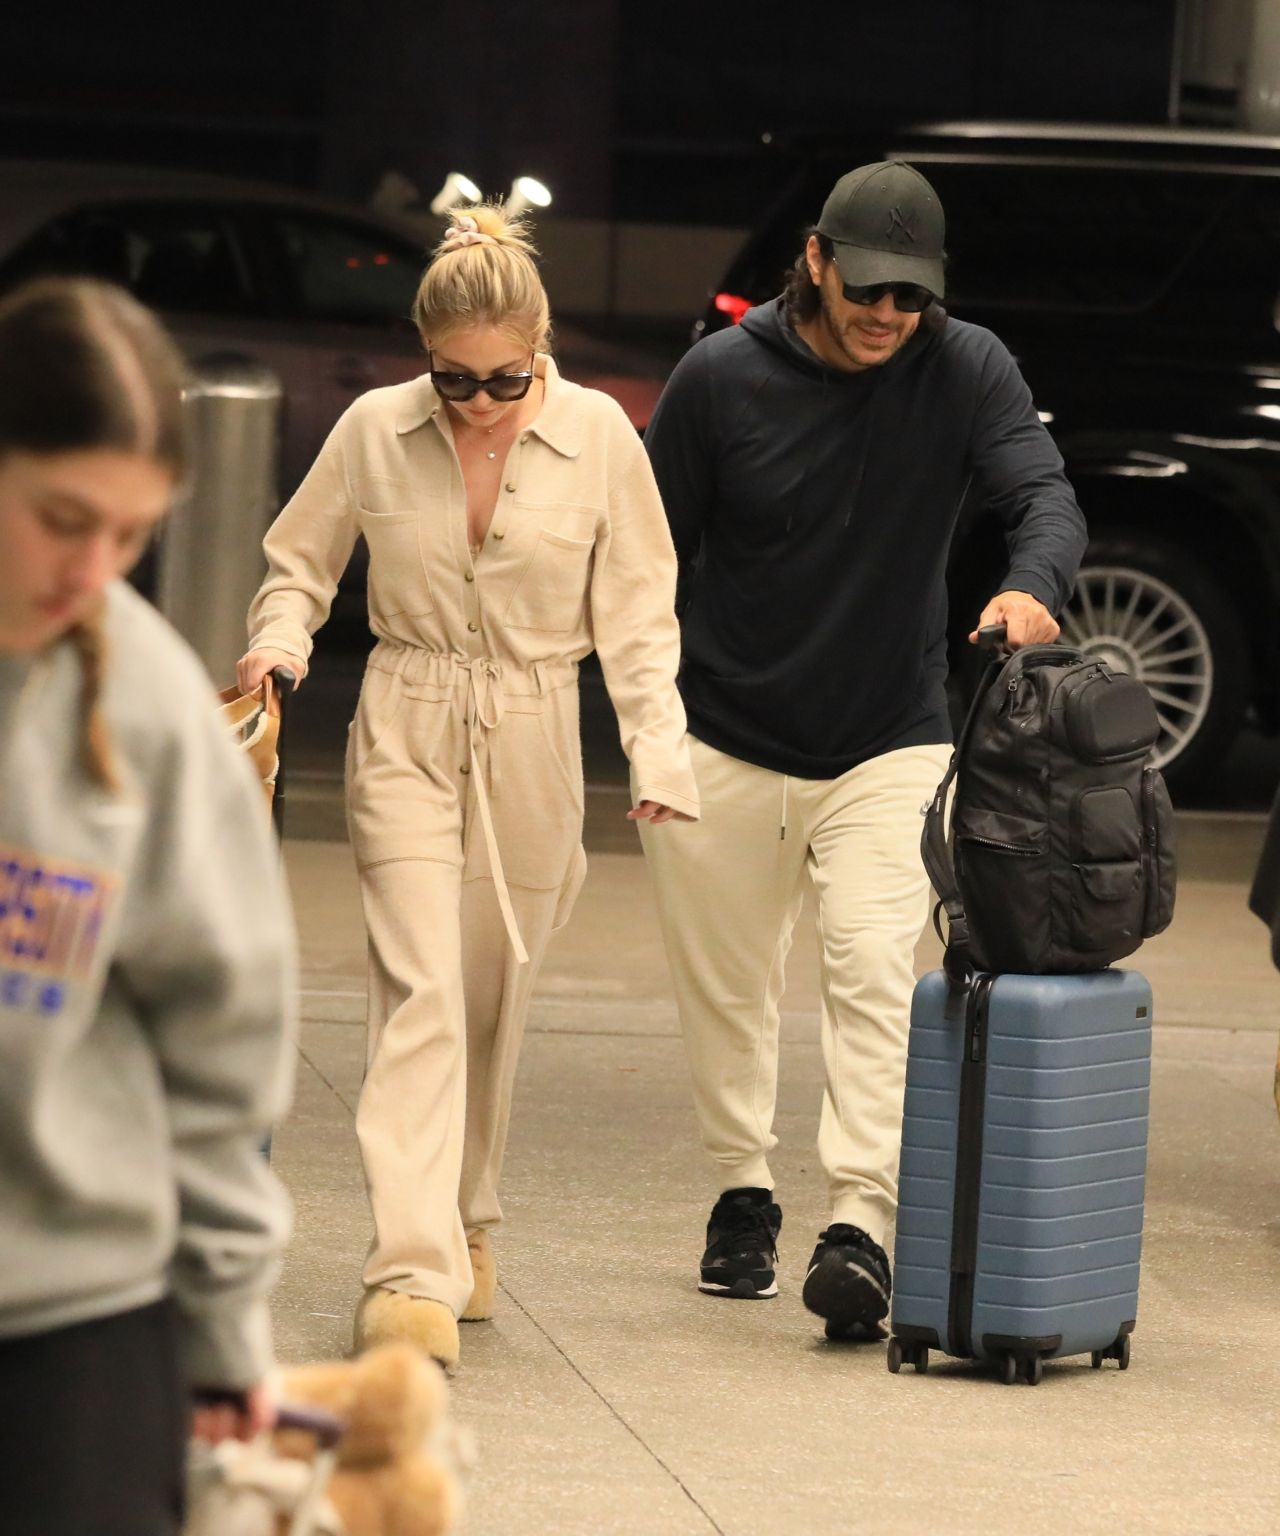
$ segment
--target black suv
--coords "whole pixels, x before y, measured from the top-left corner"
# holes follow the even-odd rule
[[[1090,528],[1090,542],[1063,625],[1064,637],[1143,679],[1156,701],[1162,729],[1158,755],[1171,783],[1185,785],[1213,768],[1249,714],[1269,734],[1280,725],[1280,140],[1206,130],[956,123],[909,130],[890,142],[809,148],[782,196],[731,266],[695,329],[695,337],[737,321],[746,307],[775,295],[831,185],[846,169],[880,158],[904,158],[919,167],[938,190],[948,221],[948,311],[994,330],[1014,353],[1061,451]],[[953,653],[1003,570],[1000,531],[978,504],[965,507],[953,545],[950,574]]]

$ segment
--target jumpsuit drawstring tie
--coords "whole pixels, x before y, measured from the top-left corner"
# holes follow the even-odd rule
[[[495,891],[515,957],[519,964],[527,964],[529,956],[521,936],[503,869],[490,807],[490,792],[498,793],[499,771],[492,733],[501,722],[505,712],[505,700],[501,684],[501,665],[490,658],[458,659],[456,664],[469,675],[468,733],[473,783]]]

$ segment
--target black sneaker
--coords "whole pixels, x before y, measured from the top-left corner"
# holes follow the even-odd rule
[[[888,1312],[891,1289],[890,1265],[885,1251],[861,1229],[847,1224],[832,1224],[821,1236],[811,1259],[802,1294],[805,1307],[826,1320],[826,1336],[831,1339],[878,1339],[885,1336],[880,1324]]]
[[[713,1208],[707,1225],[707,1246],[701,1261],[699,1289],[705,1293],[740,1299],[760,1299],[776,1296],[777,1288],[774,1266],[777,1256],[776,1241],[783,1220],[780,1206],[772,1201],[771,1191],[749,1187],[729,1190],[721,1195]]]

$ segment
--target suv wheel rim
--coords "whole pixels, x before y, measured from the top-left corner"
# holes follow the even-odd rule
[[[1153,760],[1162,769],[1185,750],[1204,724],[1213,691],[1213,660],[1208,634],[1194,609],[1177,590],[1146,572],[1123,566],[1085,566],[1080,569],[1073,597],[1063,617],[1062,640],[1143,682],[1152,696],[1161,729]]]

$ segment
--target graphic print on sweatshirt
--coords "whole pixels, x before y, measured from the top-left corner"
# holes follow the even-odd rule
[[[0,844],[0,1012],[15,1010],[56,1016],[64,1005],[68,985],[86,980],[92,971],[94,959],[119,882],[112,873],[44,857],[32,851]]]

